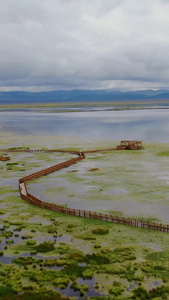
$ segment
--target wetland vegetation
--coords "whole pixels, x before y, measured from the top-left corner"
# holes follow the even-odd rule
[[[68,299],[72,298],[83,299],[115,299],[119,300],[136,299],[169,299],[169,234],[100,221],[80,218],[46,210],[33,206],[21,199],[18,190],[18,179],[31,173],[70,158],[70,155],[55,153],[10,153],[11,162],[0,162],[1,172],[0,205],[0,299]],[[165,223],[168,219],[168,203],[169,181],[168,170],[169,166],[168,157],[168,144],[144,143],[145,149],[140,151],[123,151],[88,155],[85,161],[71,167],[33,181],[28,184],[28,189],[34,194],[38,189],[38,196],[45,200],[70,206],[83,208],[99,211],[104,211],[137,218]],[[77,139],[71,139],[72,148],[87,149],[100,148],[104,142],[89,141]],[[34,140],[24,136],[22,143],[31,148],[43,147],[44,139]],[[18,136],[6,134],[0,142],[1,147],[6,148],[17,140]],[[53,147],[58,148],[58,144],[69,148],[70,141],[59,138]],[[110,147],[117,145],[117,141],[107,141],[103,144]],[[48,137],[47,141],[53,144],[53,138]]]

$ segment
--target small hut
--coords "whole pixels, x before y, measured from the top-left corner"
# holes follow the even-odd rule
[[[138,150],[143,148],[142,143],[142,141],[135,141],[131,140],[133,141],[129,140],[123,140],[120,145],[115,148],[118,150],[126,150],[124,149],[129,150]]]

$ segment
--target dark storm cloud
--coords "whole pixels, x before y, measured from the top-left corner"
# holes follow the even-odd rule
[[[114,87],[135,88],[144,88],[148,87],[157,88],[161,86],[169,87],[169,41],[168,37],[169,29],[169,2],[164,0],[144,0],[138,1],[130,0],[37,0],[0,0],[0,7],[0,90],[22,89],[29,90],[87,88],[110,88]]]

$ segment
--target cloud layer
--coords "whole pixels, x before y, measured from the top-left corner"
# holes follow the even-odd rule
[[[86,88],[92,89],[113,88],[139,89],[144,88],[169,88],[169,4],[169,0],[143,0],[139,1],[131,0],[23,0],[0,0],[0,90],[28,90],[33,91],[63,89]]]

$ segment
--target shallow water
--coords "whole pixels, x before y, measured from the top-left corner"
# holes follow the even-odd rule
[[[0,126],[3,131],[11,132],[23,135],[32,135],[36,136],[41,135],[48,136],[46,135],[61,136],[67,136],[89,138],[94,138],[102,140],[107,139],[119,140],[124,139],[135,139],[153,142],[169,142],[169,110],[165,109],[145,109],[143,110],[106,111],[71,112],[54,114],[48,113],[40,113],[33,111],[28,111],[0,112]]]
[[[102,297],[107,295],[101,293],[98,291],[94,289],[95,279],[96,278],[94,278],[87,280],[87,279],[85,280],[81,278],[78,280],[78,284],[84,284],[89,286],[89,291],[86,292],[86,295],[89,297],[94,297],[98,296]],[[76,297],[78,299],[85,299],[85,296],[80,296],[80,292],[79,291],[75,291],[69,287],[71,286],[69,284],[68,287],[62,290],[56,289],[57,290],[61,292],[64,297],[65,294],[65,296],[69,295],[69,297]]]

